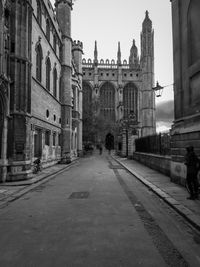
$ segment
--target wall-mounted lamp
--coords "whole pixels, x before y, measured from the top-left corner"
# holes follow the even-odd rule
[[[156,97],[161,97],[162,96],[163,88],[168,87],[173,85],[175,84],[172,84],[164,86],[160,86],[157,80],[156,86],[151,89],[154,90],[156,95]]]

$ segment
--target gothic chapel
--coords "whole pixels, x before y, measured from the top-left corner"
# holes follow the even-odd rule
[[[149,17],[148,11],[146,11],[146,15],[142,25],[141,40],[141,53],[139,59],[138,51],[134,39],[130,51],[129,61],[121,59],[121,52],[120,43],[118,43],[117,62],[114,60],[98,60],[97,42],[95,40],[94,59],[83,59],[83,136],[83,142],[91,141],[95,143],[101,142],[105,143],[106,136],[109,134],[113,135],[115,148],[119,145],[123,156],[125,153],[128,138],[130,153],[134,150],[134,139],[140,137],[150,135],[156,133],[155,116],[155,95],[152,89],[154,82],[154,32],[152,28],[152,22]],[[91,126],[87,124],[89,115],[92,115],[93,122],[97,121],[92,132]]]

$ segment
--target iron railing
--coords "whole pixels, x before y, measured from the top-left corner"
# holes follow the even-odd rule
[[[171,154],[170,145],[170,133],[168,132],[166,133],[161,133],[153,135],[140,138],[135,140],[135,142],[136,152],[140,152],[157,154],[164,155],[169,155]]]

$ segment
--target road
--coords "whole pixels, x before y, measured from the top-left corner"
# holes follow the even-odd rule
[[[139,266],[158,267],[172,266],[176,267],[187,266],[200,266],[200,248],[198,234],[174,211],[122,167],[109,154],[100,155],[96,154],[80,159],[73,167],[58,175],[53,179],[39,186],[0,211],[0,266],[5,267],[79,267],[126,267]]]

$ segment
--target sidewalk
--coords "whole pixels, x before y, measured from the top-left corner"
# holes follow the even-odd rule
[[[114,160],[115,159],[131,173],[135,176],[144,184],[154,192],[172,207],[197,229],[200,230],[200,200],[188,200],[187,198],[189,195],[186,189],[181,186],[171,182],[169,177],[158,172],[136,161],[125,158],[121,158],[117,156],[113,156]]]
[[[6,206],[11,202],[17,199],[29,191],[41,184],[51,179],[56,175],[68,169],[75,164],[77,160],[75,160],[71,163],[66,165],[67,164],[57,164],[50,167],[44,169],[40,172],[38,174],[34,174],[32,178],[28,180],[27,180],[12,182],[1,183],[0,186],[0,208],[2,208]]]

